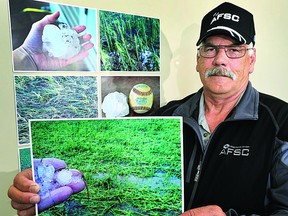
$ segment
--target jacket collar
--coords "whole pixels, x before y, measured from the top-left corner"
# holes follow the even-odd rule
[[[254,120],[258,119],[258,114],[259,96],[259,92],[255,89],[253,88],[251,83],[249,82],[243,95],[241,99],[237,105],[233,110],[229,118],[229,119],[233,120],[242,119],[242,120],[247,119]],[[187,101],[181,105],[174,111],[173,115],[177,116],[181,116],[190,118],[192,117],[194,112],[196,111],[198,112],[199,107],[199,103],[203,89],[202,87],[198,92],[197,92]]]

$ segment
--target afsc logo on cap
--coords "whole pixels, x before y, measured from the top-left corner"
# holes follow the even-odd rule
[[[218,13],[220,12],[216,13],[213,16],[213,18],[210,24],[210,25],[214,22],[220,19],[220,18],[228,20],[231,20],[235,22],[239,22],[240,21],[240,17],[237,15],[229,13]]]
[[[255,46],[255,32],[253,16],[250,12],[238,6],[228,2],[224,2],[209,12],[203,17],[201,25],[200,35],[199,39],[196,44],[198,46],[208,37],[215,35],[223,35],[230,36],[234,39],[241,44],[250,44],[252,41]]]

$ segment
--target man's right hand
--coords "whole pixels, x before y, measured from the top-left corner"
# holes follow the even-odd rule
[[[40,202],[40,196],[37,194],[40,189],[39,185],[35,183],[32,179],[33,179],[32,175],[32,170],[31,168],[23,171],[17,174],[14,179],[13,185],[11,185],[8,191],[8,195],[11,200],[11,206],[15,209],[17,210],[18,215],[23,216],[31,215],[35,215],[35,204]]]
[[[85,188],[85,183],[82,177],[82,173],[75,169],[71,170],[73,177],[77,177],[78,181],[69,183],[69,184],[57,187],[49,192],[49,196],[42,198],[37,194],[40,190],[40,186],[35,182],[33,180],[33,176],[32,169],[26,169],[15,176],[14,180],[13,185],[11,185],[8,191],[8,195],[11,200],[11,206],[17,210],[18,215],[28,216],[29,215],[35,215],[35,204],[38,204],[38,211],[39,213],[45,210],[66,200],[72,195],[81,191]],[[65,161],[55,158],[46,158],[42,159],[34,159],[33,162],[36,169],[44,161],[52,165],[56,170],[61,169],[66,169],[66,165]]]

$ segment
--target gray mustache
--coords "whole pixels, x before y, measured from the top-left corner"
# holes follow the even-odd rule
[[[218,75],[227,77],[233,79],[231,80],[235,80],[236,78],[236,74],[223,68],[212,68],[208,70],[205,73],[205,78],[209,78],[207,77]]]

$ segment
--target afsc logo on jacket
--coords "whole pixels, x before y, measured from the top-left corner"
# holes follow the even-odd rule
[[[224,155],[241,156],[245,156],[245,157],[249,156],[249,150],[250,146],[233,146],[229,144],[224,144],[222,149],[219,155]]]

